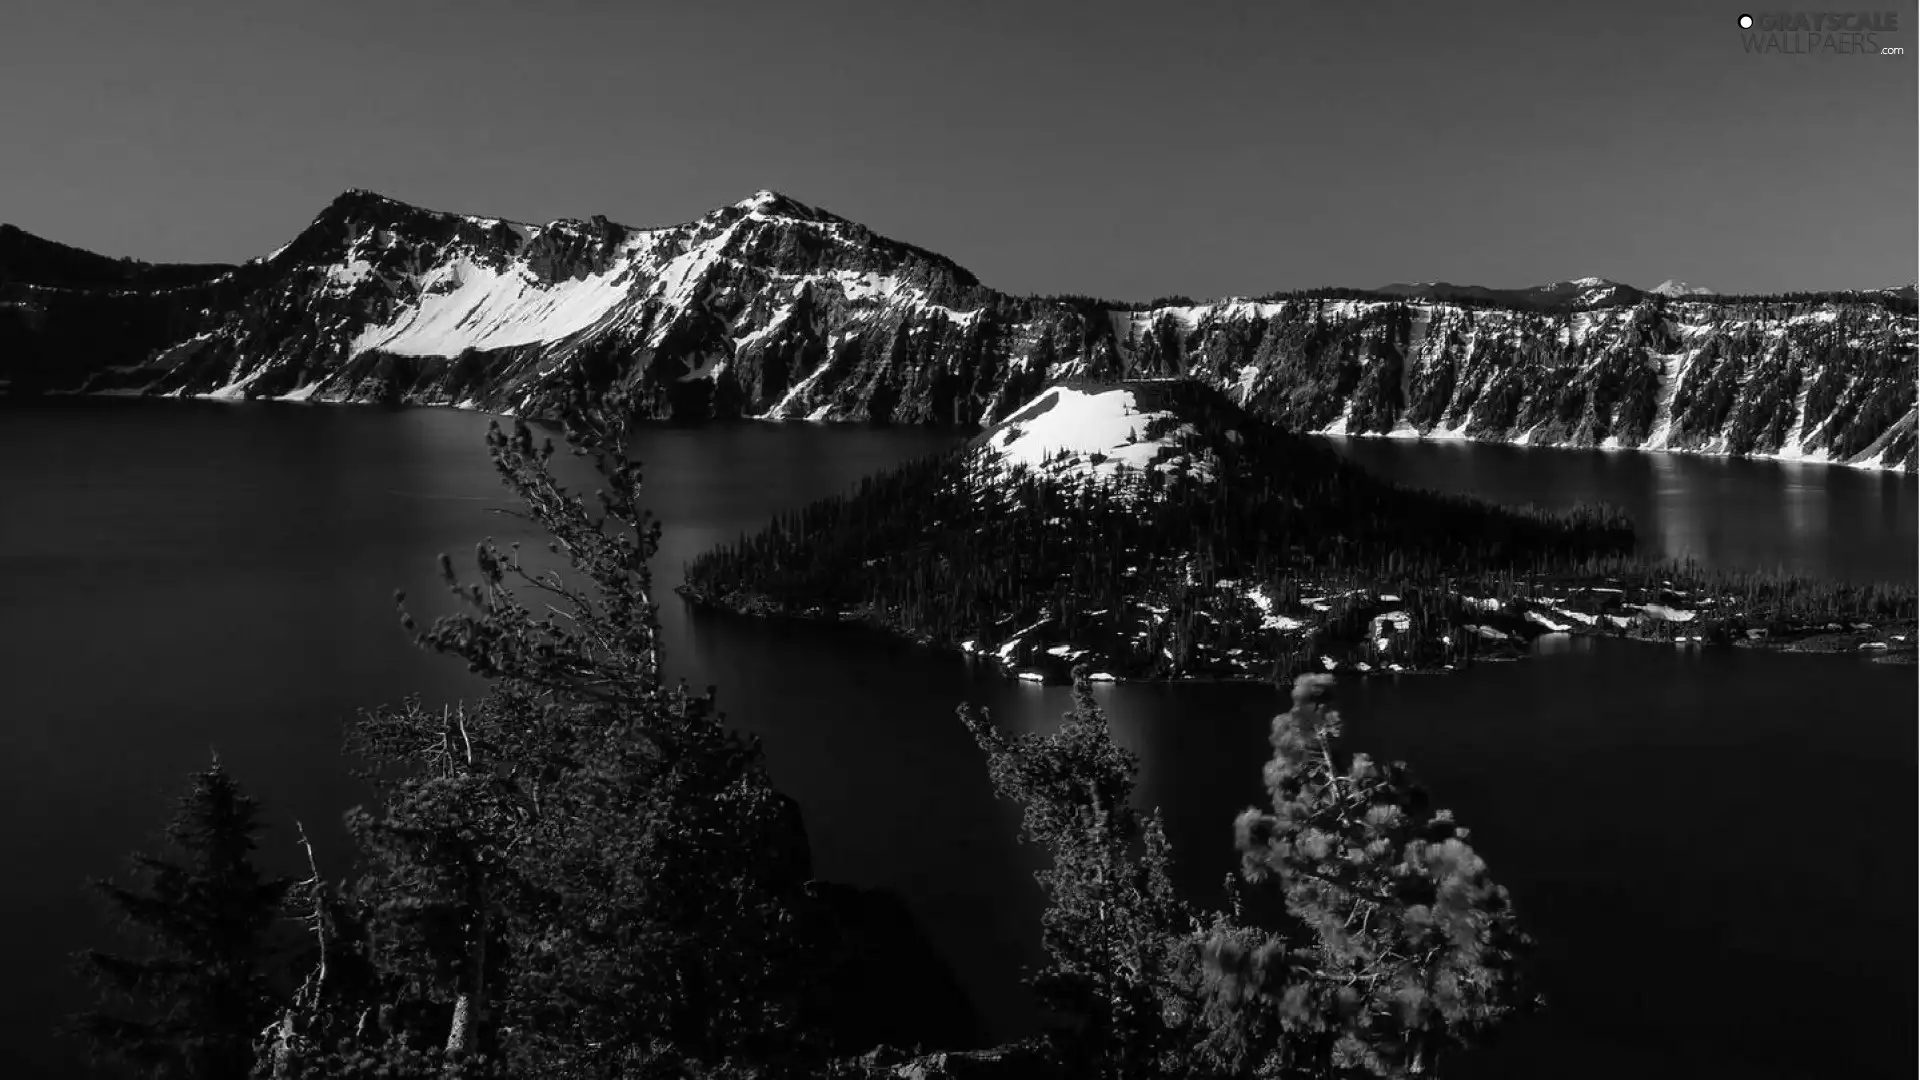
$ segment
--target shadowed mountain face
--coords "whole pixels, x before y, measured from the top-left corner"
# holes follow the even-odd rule
[[[341,195],[283,249],[235,267],[151,266],[91,255],[10,229],[0,234],[0,378],[16,392],[73,391],[451,404],[512,413],[544,413],[571,387],[631,386],[647,416],[686,419],[742,417],[975,425],[1000,420],[1057,380],[1190,376],[1229,391],[1239,404],[1296,430],[1769,455],[1913,469],[1915,462],[1914,302],[1911,290],[1769,298],[1658,295],[1595,277],[1512,291],[1434,284],[1138,308],[1084,297],[1017,298],[989,289],[952,261],[769,191],[684,224],[641,230],[597,218],[536,225],[424,210],[360,190]]]

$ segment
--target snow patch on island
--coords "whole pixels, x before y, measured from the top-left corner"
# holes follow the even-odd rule
[[[1123,468],[1137,476],[1148,471],[1171,472],[1183,469],[1196,479],[1209,480],[1215,475],[1213,455],[1189,446],[1198,433],[1171,413],[1141,409],[1133,391],[1123,388],[1091,392],[1056,386],[1044,392],[982,436],[978,449],[1006,468],[1019,467],[1058,479],[1088,479],[1105,484],[1121,478]],[[1156,437],[1149,437],[1150,427],[1167,429]]]

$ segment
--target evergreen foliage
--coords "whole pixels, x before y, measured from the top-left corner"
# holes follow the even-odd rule
[[[1232,1016],[1251,1015],[1276,1021],[1282,1032],[1262,1071],[1272,1075],[1393,1077],[1432,1074],[1451,1053],[1472,1043],[1529,1004],[1520,975],[1531,941],[1520,931],[1505,890],[1497,885],[1447,810],[1434,809],[1400,762],[1384,766],[1339,747],[1341,717],[1322,703],[1332,678],[1320,674],[1295,681],[1292,709],[1273,721],[1273,757],[1263,772],[1273,799],[1269,810],[1247,810],[1235,824],[1248,882],[1273,885],[1283,894],[1287,912],[1309,932],[1305,946],[1277,937],[1259,942],[1242,933],[1218,934],[1209,950],[1208,969]]]
[[[363,863],[359,877],[315,916],[373,977],[351,990],[321,986],[293,1007],[268,1045],[264,1065],[277,1076],[357,1075],[368,1070],[436,1076],[451,1062],[462,1075],[612,1077],[715,1068],[735,1059],[786,1068],[817,1050],[798,1013],[808,955],[800,927],[808,870],[794,807],[769,785],[757,745],[727,732],[711,698],[662,685],[648,560],[658,544],[658,525],[634,502],[641,474],[626,458],[619,400],[576,415],[575,443],[589,447],[605,483],[596,513],[548,470],[552,444],[536,449],[526,425],[488,434],[495,465],[569,572],[537,570],[488,540],[476,549],[477,581],[461,582],[443,556],[442,575],[466,608],[419,633],[423,647],[462,660],[491,684],[480,704],[433,710],[411,700],[356,721],[349,748],[371,764],[379,802],[349,817]]]
[[[106,879],[90,884],[146,949],[140,956],[95,950],[80,955],[82,968],[100,990],[108,1008],[76,1016],[73,1026],[99,1060],[116,1062],[160,1080],[242,1080],[250,1073],[253,1037],[276,1008],[269,983],[271,932],[289,882],[264,876],[252,861],[260,825],[257,802],[244,794],[216,757],[180,799],[165,835],[172,851],[167,855],[136,854],[131,862],[142,884],[124,885]]]
[[[1048,962],[1030,981],[1058,1022],[1050,1037],[1066,1076],[1110,1078],[1257,1076],[1293,1080],[1434,1075],[1453,1052],[1489,1035],[1502,1020],[1533,1005],[1521,979],[1529,948],[1507,898],[1446,812],[1433,809],[1402,763],[1384,766],[1336,747],[1340,718],[1320,705],[1326,677],[1305,677],[1295,685],[1294,708],[1274,720],[1274,759],[1265,768],[1273,809],[1248,811],[1236,825],[1247,881],[1229,886],[1225,910],[1205,911],[1176,894],[1170,879],[1171,856],[1158,816],[1132,806],[1137,759],[1115,743],[1081,667],[1075,671],[1075,707],[1055,734],[1011,736],[995,728],[986,712],[963,707],[960,717],[984,750],[996,792],[1023,807],[1022,838],[1046,850],[1051,864],[1036,875],[1048,901],[1042,924]],[[1275,886],[1284,898],[1284,913],[1267,920],[1247,915],[1259,886]]]
[[[1175,893],[1170,876],[1172,854],[1157,813],[1143,814],[1130,804],[1138,765],[1135,755],[1114,743],[1082,669],[1076,672],[1075,707],[1056,734],[1010,736],[994,727],[986,710],[962,706],[959,715],[985,753],[996,793],[1023,806],[1022,840],[1045,849],[1052,865],[1035,875],[1048,899],[1041,932],[1050,962],[1029,980],[1044,1007],[1063,1025],[1054,1035],[1073,1074],[1091,1077],[1173,1075],[1192,1063],[1190,1030],[1200,993],[1197,915]]]

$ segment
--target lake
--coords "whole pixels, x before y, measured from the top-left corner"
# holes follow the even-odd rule
[[[390,590],[405,587],[426,615],[440,612],[435,554],[533,534],[490,511],[506,505],[481,445],[485,417],[443,410],[71,400],[0,409],[0,863],[9,874],[0,898],[0,1076],[84,1076],[47,1028],[87,999],[65,968],[72,951],[103,940],[104,917],[83,899],[82,879],[113,872],[157,831],[185,778],[215,749],[269,811],[268,859],[293,869],[292,820],[304,820],[330,873],[348,862],[338,815],[362,795],[339,767],[340,720],[413,691],[433,702],[476,691],[458,664],[415,652],[397,625]],[[1464,1077],[1910,1076],[1914,875],[1915,671],[1856,660],[1557,638],[1526,662],[1481,666],[1466,674],[1344,685],[1338,697],[1356,747],[1405,761],[1464,822],[1540,943],[1540,978],[1555,1006],[1459,1064]],[[662,612],[668,672],[718,687],[730,721],[763,737],[776,780],[804,806],[819,877],[900,891],[968,988],[996,1041],[1034,1029],[1019,970],[1038,959],[1037,858],[1013,842],[1015,809],[994,800],[978,752],[952,713],[963,699],[987,704],[1008,728],[1046,730],[1069,705],[1066,689],[1011,683],[954,657],[850,628],[782,625],[696,611],[667,596]],[[1914,478],[1721,459],[1354,440],[1342,451],[1396,479],[1517,502],[1615,501],[1636,516],[1651,552],[1857,578],[1914,578],[1917,500]],[[955,437],[927,431],[747,424],[695,429],[649,426],[638,435],[653,507],[666,523],[658,584],[670,587],[693,555],[886,465],[953,444]],[[1185,887],[1209,890],[1235,865],[1230,819],[1261,793],[1267,722],[1282,700],[1270,686],[1103,686],[1117,738],[1142,755],[1142,798],[1165,808]]]

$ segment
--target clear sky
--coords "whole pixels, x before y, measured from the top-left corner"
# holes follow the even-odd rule
[[[1431,279],[1504,286],[1598,274],[1648,286],[1672,276],[1725,291],[1876,287],[1916,277],[1916,7],[1899,3],[1899,33],[1877,37],[1908,56],[1746,54],[1737,20],[1748,0],[1629,0],[1625,2],[1324,0],[1025,2],[728,2],[261,2],[9,0],[0,39],[0,220],[91,250],[156,260],[237,261],[278,247],[342,189],[363,186],[419,205],[537,221],[602,214],[633,225],[685,221],[765,186],[948,255],[1009,292],[1080,292],[1126,299]]]

